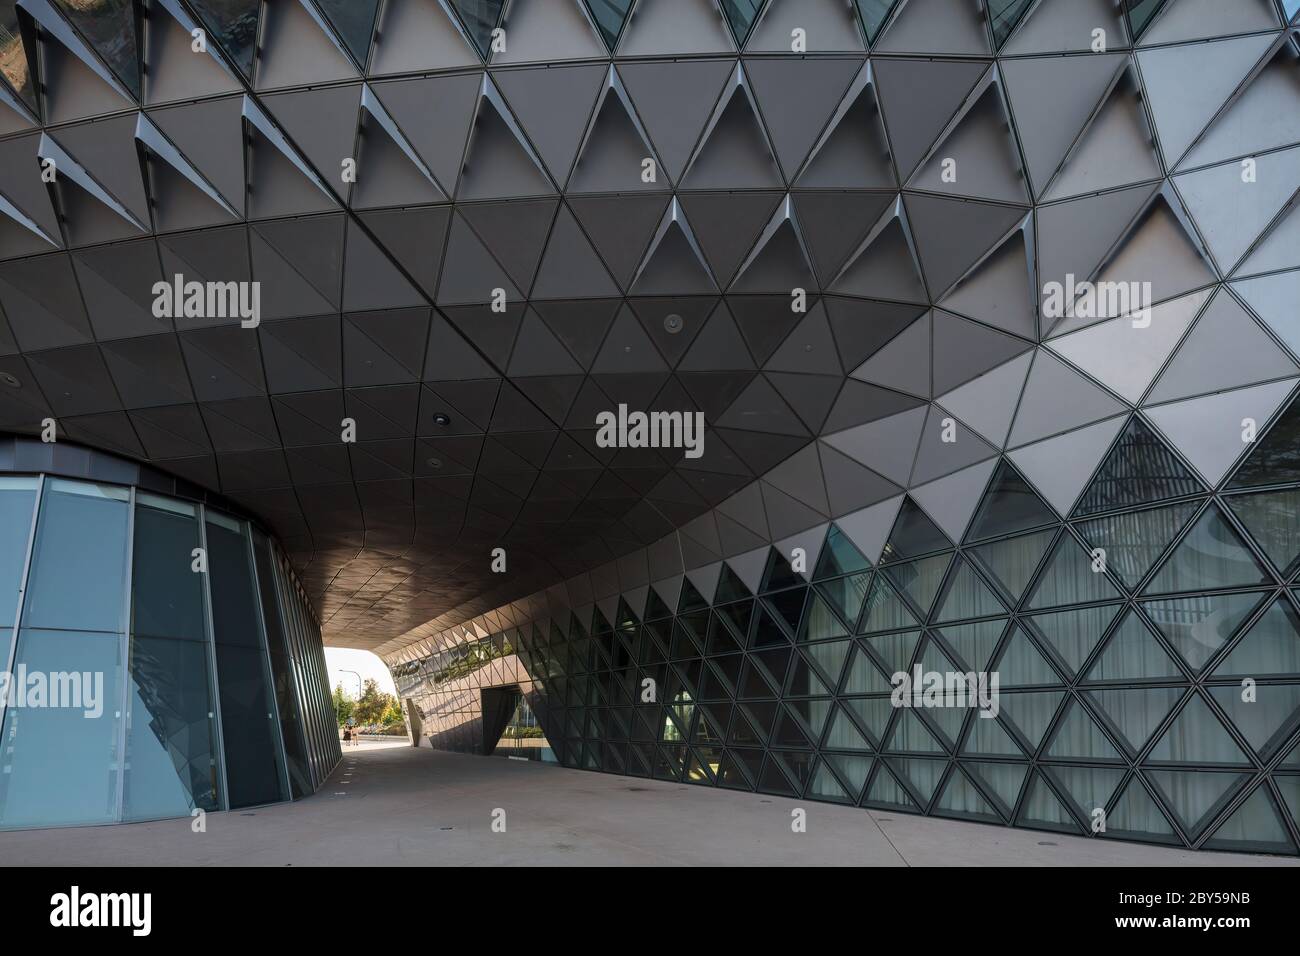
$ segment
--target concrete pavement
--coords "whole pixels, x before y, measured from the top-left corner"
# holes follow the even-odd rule
[[[891,813],[576,770],[531,762],[443,753],[402,743],[367,742],[344,750],[342,763],[318,794],[295,803],[206,815],[207,832],[193,833],[190,819],[114,826],[0,833],[0,865],[264,865],[268,866],[429,865],[877,865],[886,866],[1299,865],[1296,859],[1184,851]],[[807,832],[791,832],[791,811],[799,807],[807,812]],[[503,819],[504,833],[493,829],[494,820]]]

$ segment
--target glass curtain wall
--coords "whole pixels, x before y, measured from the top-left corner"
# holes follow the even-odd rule
[[[0,828],[95,824],[186,816],[195,811],[239,808],[304,796],[317,790],[339,759],[318,623],[276,545],[248,522],[195,503],[119,486],[52,476],[0,476],[0,664],[8,678],[8,693],[0,698]]]
[[[634,587],[591,604],[567,608],[550,591],[510,606],[515,627],[469,643],[447,632],[389,662],[413,721],[433,747],[479,753],[490,730],[489,692],[517,684],[563,766],[1096,837],[1211,849],[1296,855],[1300,850],[1300,459],[1300,407],[1293,406],[1218,489],[1207,488],[1138,416],[1128,422],[1067,516],[1058,516],[1008,460],[995,466],[961,541],[952,541],[911,497],[902,498],[889,531],[869,556],[834,522],[799,573],[775,547],[670,580],[662,587]],[[991,706],[980,709],[964,700],[894,700],[893,688],[918,672],[971,687],[985,680]],[[551,616],[522,621],[521,607],[548,609]],[[592,594],[592,583],[578,579],[573,591]]]

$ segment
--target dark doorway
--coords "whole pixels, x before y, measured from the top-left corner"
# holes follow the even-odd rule
[[[482,689],[483,738],[485,754],[556,763],[556,757],[547,740],[539,720],[518,685]]]

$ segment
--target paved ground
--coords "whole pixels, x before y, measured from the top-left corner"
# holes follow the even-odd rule
[[[300,802],[240,812],[208,814],[206,833],[192,833],[190,819],[118,826],[0,833],[0,863],[11,865],[511,865],[745,865],[828,864],[914,866],[945,865],[1297,865],[1296,860],[1182,851],[873,811],[567,769],[527,762],[441,753],[400,743],[365,743],[345,750],[343,763],[320,793]],[[791,809],[807,810],[807,833],[791,833]],[[493,832],[493,810],[505,811],[506,832]]]

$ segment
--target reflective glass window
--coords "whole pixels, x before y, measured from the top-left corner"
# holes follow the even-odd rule
[[[24,629],[19,636],[14,671],[22,688],[14,687],[4,716],[3,747],[0,751],[0,827],[112,823],[117,819],[118,776],[121,759],[119,748],[122,640],[115,634]]]
[[[26,627],[91,631],[121,631],[124,621],[125,584],[129,493],[127,489],[53,479],[46,482],[37,528],[23,617]]]

